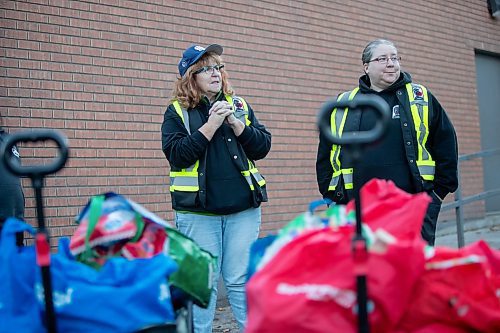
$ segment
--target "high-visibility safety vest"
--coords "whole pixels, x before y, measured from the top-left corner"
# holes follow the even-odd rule
[[[199,187],[198,174],[199,160],[192,165],[179,171],[170,171],[170,191],[199,192]],[[243,122],[248,126],[251,122],[248,117],[248,107],[246,102],[243,98],[229,95],[225,95],[226,99],[235,110],[234,114],[236,118]],[[255,190],[254,189],[252,178],[253,177],[257,184],[262,187],[266,184],[265,180],[260,173],[251,160],[247,159],[247,169],[240,172],[241,173],[249,185],[251,191]],[[186,129],[190,134],[189,119],[189,113],[184,107],[183,109],[178,101],[174,101],[173,105],[177,113],[181,118]]]
[[[430,181],[434,180],[435,168],[435,162],[426,148],[426,144],[429,132],[429,116],[428,95],[427,90],[424,86],[407,82],[406,87],[412,117],[418,145],[417,157],[416,162],[421,178],[426,181]],[[330,182],[328,190],[332,191],[336,190],[341,174],[343,177],[345,189],[353,189],[353,167],[341,168],[340,157],[341,146],[333,144],[330,156],[330,160],[333,170],[332,178]],[[348,107],[341,109],[334,108],[331,117],[331,127],[332,135],[339,137],[342,136],[348,112]],[[353,100],[359,90],[359,86],[351,91],[345,92],[338,96],[337,101],[348,101]]]

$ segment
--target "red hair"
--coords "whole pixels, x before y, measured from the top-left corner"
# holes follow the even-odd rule
[[[177,100],[183,108],[194,108],[200,101],[202,97],[202,93],[196,82],[195,76],[194,72],[201,68],[214,62],[218,64],[222,63],[221,57],[215,53],[210,52],[203,55],[198,62],[197,62],[189,68],[183,77],[178,77],[176,83],[175,81],[170,103]],[[224,68],[221,69],[222,87],[223,94],[233,95],[234,93],[228,79],[228,75]]]

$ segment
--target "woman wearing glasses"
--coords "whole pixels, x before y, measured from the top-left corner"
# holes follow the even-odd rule
[[[258,237],[261,220],[260,203],[267,201],[265,181],[259,172],[254,161],[262,159],[267,155],[271,147],[271,135],[257,119],[250,105],[242,98],[234,95],[221,56],[223,49],[220,45],[213,44],[206,47],[192,46],[185,50],[178,66],[180,76],[175,83],[171,103],[165,112],[162,127],[162,149],[170,165],[170,189],[177,228],[218,258],[218,270],[214,273],[212,297],[208,309],[194,308],[194,323],[196,332],[211,332],[216,303],[218,276],[222,275],[227,291],[228,298],[235,318],[242,330],[246,320],[245,282],[250,246]]]
[[[340,146],[328,144],[324,137],[320,135],[316,165],[317,181],[322,196],[342,204],[347,203],[352,197],[352,177],[357,172],[361,185],[373,178],[391,180],[400,188],[409,193],[426,192],[432,197],[422,228],[422,236],[430,245],[434,245],[437,220],[442,201],[448,193],[455,191],[458,185],[457,170],[457,144],[455,130],[446,113],[434,95],[422,85],[413,83],[410,74],[402,71],[400,67],[401,58],[395,45],[390,41],[379,39],[371,42],[366,46],[362,54],[362,63],[365,74],[360,77],[358,87],[348,92],[339,95],[338,100],[354,99],[361,94],[377,95],[383,98],[390,106],[391,116],[386,134],[378,143],[366,150],[355,171],[345,160]],[[377,117],[374,112],[348,112],[343,122],[332,120],[331,127],[339,133],[350,131],[365,131],[373,128]]]

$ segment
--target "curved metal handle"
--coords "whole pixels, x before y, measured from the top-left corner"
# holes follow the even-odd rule
[[[381,97],[374,95],[367,96],[365,95],[358,95],[355,99],[348,101],[343,101],[331,100],[324,103],[318,115],[317,124],[320,131],[330,143],[339,145],[354,144],[360,144],[373,142],[380,138],[386,130],[390,115],[390,110],[388,104]],[[358,131],[343,133],[342,137],[332,135],[331,131],[330,120],[331,114],[334,108],[345,108],[356,109],[362,107],[370,107],[378,113],[377,121],[372,129],[367,131]]]
[[[18,176],[27,176],[31,178],[42,176],[54,173],[63,168],[68,158],[68,149],[67,138],[62,134],[54,130],[41,129],[41,130],[24,131],[11,134],[7,136],[0,149],[0,155],[2,155],[3,162],[9,171]],[[59,156],[57,156],[51,164],[31,166],[24,166],[14,163],[13,161],[6,152],[10,151],[15,144],[21,142],[39,142],[42,141],[53,141],[58,145]]]

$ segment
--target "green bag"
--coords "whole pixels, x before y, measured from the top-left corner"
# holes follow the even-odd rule
[[[202,249],[190,238],[182,234],[176,229],[169,227],[165,227],[168,235],[169,248],[167,252],[178,265],[179,269],[170,276],[170,283],[174,286],[180,289],[194,298],[196,304],[205,308],[207,307],[211,296],[213,276],[215,271],[216,259],[212,254]]]

